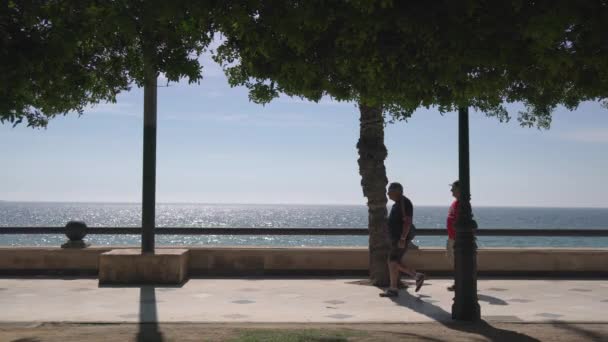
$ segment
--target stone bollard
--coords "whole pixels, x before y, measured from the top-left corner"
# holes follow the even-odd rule
[[[69,241],[61,245],[61,248],[85,248],[91,245],[83,240],[87,233],[86,231],[87,227],[85,223],[81,221],[69,221],[65,227],[65,233]]]

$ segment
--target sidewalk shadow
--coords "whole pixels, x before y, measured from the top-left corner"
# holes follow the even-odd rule
[[[597,332],[591,331],[575,325],[563,322],[553,322],[552,325],[557,328],[569,331],[580,336],[581,340],[586,340],[596,342],[608,341],[608,334],[603,333],[601,332]]]
[[[539,340],[530,336],[517,332],[494,327],[485,321],[481,320],[477,322],[466,322],[452,321],[451,314],[440,307],[429,302],[424,301],[418,297],[411,294],[407,291],[400,291],[399,297],[392,297],[391,300],[395,303],[426,316],[441,324],[447,328],[450,329],[468,333],[475,334],[485,337],[487,340],[495,342],[509,342],[513,341],[524,342],[539,342]]]
[[[169,284],[157,285],[139,285],[135,284],[131,285],[119,284],[107,284],[99,285],[100,288],[139,288],[140,290],[139,302],[138,331],[136,337],[136,341],[141,342],[162,342],[166,340],[163,337],[162,333],[159,328],[157,302],[156,297],[156,288],[180,288],[184,286],[187,281],[183,283],[174,285]]]
[[[502,305],[504,306],[509,304],[505,301],[499,298],[487,295],[482,294],[478,294],[478,298],[479,300],[487,302],[492,305]]]
[[[139,321],[136,341],[141,342],[160,342],[164,341],[162,334],[159,329],[158,322],[157,305],[154,286],[141,286],[140,290]]]

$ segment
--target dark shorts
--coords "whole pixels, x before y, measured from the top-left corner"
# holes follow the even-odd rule
[[[389,261],[395,261],[399,262],[407,251],[408,247],[410,241],[409,240],[405,242],[405,247],[403,248],[399,248],[398,245],[398,241],[391,241],[391,243],[389,253]]]

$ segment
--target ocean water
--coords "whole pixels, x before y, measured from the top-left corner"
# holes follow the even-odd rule
[[[346,205],[237,205],[215,204],[157,204],[156,227],[210,227],[303,228],[367,228],[367,210],[366,206]],[[136,227],[141,225],[141,204],[109,203],[50,203],[0,202],[0,227],[49,226],[63,227],[67,221],[75,219],[85,221],[89,227]],[[521,229],[529,228],[546,229],[582,228],[595,229],[608,228],[608,208],[538,208],[474,207],[474,214],[480,228],[498,228]],[[158,235],[156,239],[157,245],[201,245],[312,246],[367,246],[367,236],[244,236],[212,235],[206,236]],[[483,247],[529,247],[533,246],[556,247],[608,247],[608,237],[489,237],[483,236],[478,238],[478,246]],[[0,235],[0,246],[57,246],[66,241],[65,236],[49,234],[41,235]],[[418,228],[445,228],[445,220],[448,208],[440,206],[416,206],[414,213],[414,222]],[[89,235],[85,239],[93,245],[140,245],[140,235]],[[418,236],[415,240],[419,246],[445,246],[445,237]]]

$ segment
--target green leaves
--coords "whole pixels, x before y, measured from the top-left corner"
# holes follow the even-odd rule
[[[198,82],[202,77],[202,69],[197,59],[212,39],[211,2],[192,3],[184,0],[165,1],[155,0],[103,1],[30,0],[10,3],[6,11],[1,12],[0,39],[0,83],[4,85],[0,91],[0,122],[20,123],[24,122],[33,127],[44,127],[50,118],[74,111],[81,113],[88,104],[115,100],[117,94],[129,88],[131,84],[142,85],[144,80],[144,65],[143,50],[148,46],[151,54],[147,61],[158,72],[164,72],[170,82],[185,78],[192,82]]]
[[[334,2],[312,1],[296,2],[269,1],[249,1],[236,20],[227,15],[218,23],[227,37],[216,60],[228,66],[227,72],[231,85],[243,85],[249,88],[255,101],[267,102],[277,94],[262,85],[269,81],[276,81],[276,90],[294,96],[302,96],[314,101],[325,95],[335,99],[381,105],[393,120],[407,119],[418,106],[436,106],[442,112],[454,110],[460,106],[471,106],[503,121],[511,119],[503,104],[510,102],[523,102],[529,109],[519,114],[518,120],[523,126],[549,127],[551,113],[559,104],[574,109],[580,101],[605,99],[607,94],[608,38],[600,22],[608,19],[605,1],[575,2],[561,1],[511,2],[490,3],[479,1],[417,2],[367,1]]]
[[[248,87],[252,101],[265,104],[282,93],[317,101],[326,95],[339,100],[382,105],[386,114],[396,120],[408,118],[419,106],[435,106],[442,112],[451,111],[460,106],[471,106],[503,121],[511,118],[502,105],[511,102],[523,102],[529,109],[519,114],[518,119],[523,126],[549,127],[551,110],[560,105],[573,109],[582,101],[607,99],[608,77],[608,2],[604,0],[586,1],[517,1],[489,2],[472,0],[427,2],[358,0],[349,2],[314,0],[297,2],[273,0],[250,0],[241,2],[136,0],[106,1],[27,0],[7,2],[6,9],[0,13],[0,83],[7,86],[0,88],[0,122],[26,122],[31,126],[46,126],[47,119],[73,111],[82,111],[88,104],[114,100],[117,94],[128,89],[131,84],[143,85],[145,65],[165,74],[170,82],[185,78],[192,83],[202,80],[202,68],[197,58],[207,48],[215,32],[221,31],[225,37],[214,58],[223,65],[231,85]]]

